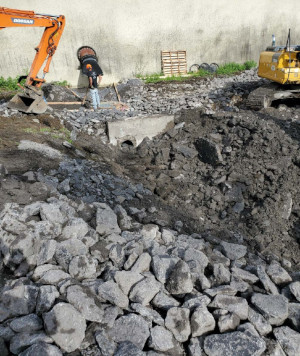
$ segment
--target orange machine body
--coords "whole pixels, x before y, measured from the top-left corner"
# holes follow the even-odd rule
[[[0,30],[9,27],[44,27],[45,29],[39,45],[35,48],[36,54],[30,69],[30,71],[26,79],[26,84],[39,87],[45,82],[44,76],[48,73],[50,64],[57,47],[65,26],[65,18],[62,14],[58,16],[45,14],[39,14],[32,11],[26,11],[6,8],[4,7],[0,7]],[[43,77],[38,79],[37,75],[46,60],[43,70]]]

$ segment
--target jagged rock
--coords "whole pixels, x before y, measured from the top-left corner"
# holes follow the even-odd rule
[[[204,349],[205,353],[209,356],[218,356],[222,355],[231,356],[236,356],[240,354],[244,356],[258,356],[262,355],[266,347],[266,345],[263,339],[251,336],[238,331],[233,333],[222,334],[218,335],[218,334],[211,335],[206,337],[204,341]]]
[[[62,225],[63,224],[67,221],[67,217],[61,211],[59,206],[53,203],[51,204],[46,204],[46,203],[41,205],[40,210],[41,219],[44,220],[48,221],[51,223],[57,223]]]
[[[154,350],[164,352],[169,350],[175,347],[175,342],[173,334],[163,326],[155,326],[155,327],[151,329],[151,332],[149,342],[149,347],[153,348]]]
[[[4,320],[11,317],[25,315],[33,313],[35,309],[37,296],[39,291],[38,287],[27,285],[22,284],[11,289],[3,292],[1,297],[0,312],[0,321]]]
[[[39,279],[39,283],[44,284],[52,285],[56,285],[60,282],[66,279],[70,279],[71,278],[70,274],[67,273],[58,269],[51,269],[43,274],[41,278]]]
[[[37,266],[45,264],[51,261],[54,255],[56,249],[57,243],[56,241],[51,239],[52,240],[43,241],[41,244],[41,246],[37,255]]]
[[[81,280],[95,277],[96,275],[97,270],[96,269],[98,264],[96,259],[83,255],[81,256],[76,256],[71,259],[69,266],[69,272],[72,277],[76,279]]]
[[[208,311],[206,307],[200,307],[196,308],[191,316],[191,325],[192,337],[195,337],[199,336],[204,335],[210,331],[214,330],[215,326],[216,323],[214,318],[210,312]]]
[[[287,298],[281,295],[268,295],[256,293],[250,298],[252,303],[270,324],[278,326],[282,325],[285,320],[287,319],[288,315],[288,302]]]
[[[130,306],[131,308],[147,320],[149,320],[151,323],[152,321],[156,324],[162,326],[164,326],[165,322],[164,320],[157,311],[144,306],[138,303],[131,303]]]
[[[154,306],[158,308],[158,309],[167,310],[173,307],[178,307],[180,304],[176,299],[171,296],[168,295],[161,291],[157,294],[156,295],[151,302]]]
[[[28,332],[29,329],[32,333],[32,331],[36,331],[42,329],[43,325],[42,320],[35,314],[29,314],[27,315],[22,317],[16,318],[9,324],[10,328],[14,331],[20,333],[24,332]]]
[[[91,291],[87,288],[79,285],[72,285],[67,288],[66,300],[71,304],[79,311],[86,320],[101,323],[103,319],[104,311],[101,305],[100,300],[98,300],[97,296],[93,295]]]
[[[221,285],[221,286],[209,289],[204,289],[205,293],[209,295],[210,297],[214,297],[219,294],[225,295],[234,296],[237,294],[237,289],[232,287],[232,285]]]
[[[96,231],[101,235],[107,235],[113,233],[117,233],[117,234],[121,232],[121,230],[118,225],[117,216],[114,212],[107,204],[103,203],[95,203],[93,204],[97,207],[96,222],[97,226],[96,227]]]
[[[62,302],[55,305],[50,312],[44,314],[43,317],[44,321],[45,329],[47,333],[63,351],[67,352],[71,352],[75,350],[79,347],[85,336],[86,324],[85,320],[82,316],[72,305]]]
[[[149,271],[150,267],[151,260],[151,256],[146,252],[141,254],[131,268],[131,270],[132,272],[141,273],[148,271]]]
[[[110,247],[109,256],[110,259],[117,268],[121,268],[124,264],[125,260],[125,255],[123,247],[119,244],[114,244]]]
[[[218,327],[221,333],[234,330],[240,323],[240,318],[234,313],[230,313],[220,317],[218,321]]]
[[[235,277],[239,278],[248,283],[252,284],[256,283],[259,279],[256,275],[240,268],[235,267],[231,269],[232,275],[234,277]]]
[[[222,241],[221,244],[222,250],[226,257],[227,257],[231,260],[236,260],[241,258],[245,256],[247,252],[247,248],[246,246],[232,243],[227,243],[229,242]]]
[[[114,356],[128,356],[126,355],[135,356],[144,356],[146,355],[145,352],[141,351],[135,344],[129,341],[123,341],[125,342],[121,342],[118,347]]]
[[[145,306],[146,305],[151,301],[160,290],[161,286],[159,282],[155,280],[154,276],[150,276],[142,280],[133,286],[129,295],[129,298],[131,301],[139,303]]]
[[[220,285],[229,283],[231,279],[231,275],[229,270],[222,264],[214,264],[213,266],[213,270],[214,280],[216,285]]]
[[[133,286],[144,278],[142,275],[136,272],[128,271],[117,271],[114,276],[114,278],[116,282],[122,291],[125,295],[128,295],[130,291]]]
[[[133,314],[129,314],[125,316],[122,316],[116,320],[112,328],[109,330],[108,335],[111,338],[116,342],[130,341],[135,345],[141,350],[143,349],[145,344],[147,340],[150,335],[148,324],[141,316]]]
[[[195,141],[195,146],[199,154],[199,159],[205,163],[208,163],[214,166],[220,164],[223,160],[221,152],[220,147],[211,141],[207,139],[203,138],[200,138]]]
[[[279,294],[278,288],[276,286],[271,280],[267,274],[264,266],[258,266],[257,269],[257,274],[266,291],[270,293],[275,295]]]
[[[284,351],[287,355],[288,356],[296,356],[300,354],[300,333],[298,333],[286,326],[282,326],[284,327],[275,328],[273,331],[274,335]]]
[[[292,278],[291,277],[285,269],[281,267],[279,263],[275,261],[272,261],[270,265],[268,266],[266,271],[272,280],[276,285],[280,285],[292,282]]]
[[[52,343],[52,339],[45,334],[44,332],[40,331],[36,332],[25,332],[17,333],[15,336],[14,335],[10,341],[10,351],[14,354],[18,354],[22,351],[27,347],[31,345],[39,342]]]
[[[175,295],[180,294],[190,293],[193,289],[193,283],[191,275],[190,270],[186,262],[180,260],[175,266],[172,270],[169,276],[169,278],[166,284],[166,288],[170,293]]]
[[[209,306],[209,307],[216,308],[224,309],[236,314],[241,320],[246,320],[248,317],[248,304],[246,299],[239,297],[223,295],[217,295]]]
[[[203,355],[202,350],[201,344],[199,340],[199,338],[195,337],[196,338],[191,338],[188,347],[188,355],[191,356],[199,356]]]
[[[39,293],[37,299],[36,308],[36,312],[37,314],[41,314],[47,312],[51,309],[55,302],[56,298],[57,298],[59,297],[59,293],[56,287],[52,285],[41,285],[39,289]]]
[[[76,218],[74,217],[69,219],[67,223],[64,227],[62,231],[60,239],[62,240],[73,239],[78,239],[82,240],[84,236],[88,233],[89,229],[89,227],[87,223],[81,218]]]
[[[198,295],[200,296],[193,297],[187,300],[182,304],[182,308],[187,308],[191,310],[192,311],[198,307],[207,307],[207,306],[211,301],[211,300],[208,296],[204,295]]]
[[[51,270],[62,270],[62,267],[57,265],[50,264],[47,264],[43,265],[36,267],[34,271],[32,276],[32,280],[36,282],[37,281],[47,272]]]
[[[101,330],[102,331],[97,331],[95,334],[95,338],[101,352],[101,355],[115,355],[116,347],[117,349],[117,344],[108,338],[108,337],[105,332]]]
[[[203,252],[193,248],[189,248],[185,251],[184,255],[184,259],[186,262],[190,261],[194,261],[198,263],[201,267],[201,268],[204,272],[205,267],[207,266],[209,261],[207,257]]]
[[[12,329],[8,326],[4,326],[0,325],[0,338],[7,342],[11,340],[11,339],[15,334],[14,330],[13,332]]]
[[[291,292],[296,299],[296,300],[300,302],[300,281],[298,281],[291,283],[289,286],[289,288]]]
[[[174,308],[170,308],[167,312],[167,314],[165,320],[165,327],[171,331],[176,339],[180,342],[184,342],[187,341],[191,333],[191,328],[189,318],[190,313],[189,309],[185,308],[181,308],[175,307]]]
[[[264,336],[268,334],[272,331],[272,328],[270,324],[262,315],[257,312],[252,308],[249,307],[248,318],[249,320],[254,326],[259,333],[260,335]]]
[[[151,264],[154,274],[157,280],[163,284],[165,284],[169,276],[170,272],[174,267],[179,260],[178,258],[171,257],[167,255],[155,255],[157,256],[153,256]]]
[[[59,348],[53,345],[45,343],[46,342],[37,342],[39,343],[35,344],[28,348],[26,350],[19,354],[19,356],[63,356],[63,355]]]
[[[288,310],[288,318],[289,322],[293,325],[294,328],[300,332],[300,304],[298,303],[289,303]]]
[[[129,300],[128,298],[122,291],[115,282],[111,281],[107,281],[102,284],[98,287],[98,293],[100,297],[111,302],[113,304],[120,307],[121,308],[127,308],[129,304]]]
[[[70,263],[73,257],[81,255],[86,255],[88,251],[88,249],[84,243],[76,238],[71,238],[69,239],[61,242],[57,244],[55,254],[55,258],[58,264],[63,267],[64,270],[67,271]]]
[[[257,332],[255,328],[251,323],[247,322],[247,323],[242,324],[237,327],[237,331],[240,331],[251,336],[251,335],[255,337],[260,338],[260,336],[258,332]]]

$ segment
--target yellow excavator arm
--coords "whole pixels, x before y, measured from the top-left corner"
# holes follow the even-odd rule
[[[26,11],[1,7],[0,8],[0,30],[9,27],[44,27],[45,29],[39,45],[35,48],[36,54],[30,69],[30,71],[26,79],[26,84],[36,87],[40,87],[45,81],[44,76],[48,73],[50,64],[57,47],[65,26],[65,17],[62,15],[54,16],[56,15],[40,14],[30,11]],[[43,75],[41,79],[37,77],[38,73],[46,60],[43,70]]]

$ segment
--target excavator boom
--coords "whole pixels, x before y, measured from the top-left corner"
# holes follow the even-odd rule
[[[32,101],[27,99],[28,95],[30,98],[30,87],[34,87],[31,89],[39,88],[45,81],[45,76],[49,71],[49,67],[53,56],[56,50],[65,26],[65,17],[62,15],[39,14],[32,11],[26,11],[1,7],[0,8],[0,30],[9,27],[43,27],[45,28],[39,45],[35,48],[36,54],[31,66],[28,76],[27,75],[25,85],[27,89],[27,94],[25,95],[24,110],[20,111],[33,112],[26,104]],[[34,105],[36,111],[39,106],[39,112],[45,110],[42,102],[36,90],[32,90],[33,101],[40,101],[39,105]],[[18,109],[18,105],[23,106],[19,102],[18,98],[12,98],[12,107]],[[42,79],[38,77],[38,73],[44,64]]]

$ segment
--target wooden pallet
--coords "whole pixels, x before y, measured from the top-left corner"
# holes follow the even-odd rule
[[[171,75],[186,74],[187,70],[186,51],[182,50],[178,51],[161,51],[162,70],[163,70],[164,75]]]

